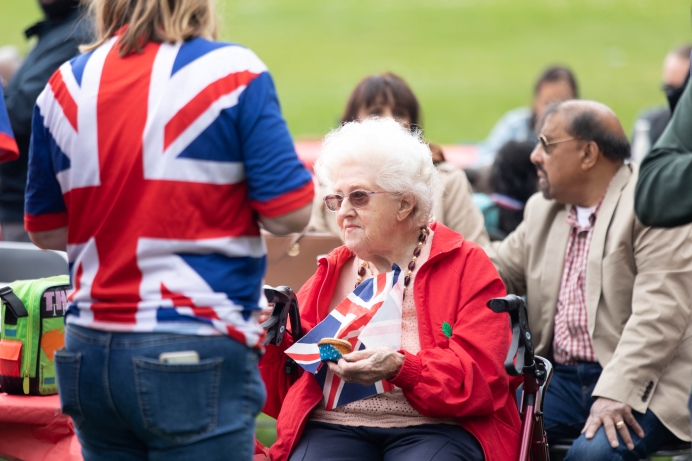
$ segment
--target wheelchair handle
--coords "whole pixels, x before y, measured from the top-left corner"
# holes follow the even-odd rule
[[[297,298],[295,294],[289,286],[280,286],[275,288],[270,286],[264,286],[264,293],[269,303],[275,303],[270,318],[260,325],[266,330],[266,335],[264,345],[272,344],[277,346],[281,344],[284,335],[286,331],[287,319],[290,318],[292,329],[291,334],[295,342],[302,337],[302,329],[300,321]]]
[[[506,297],[500,298],[493,298],[487,302],[487,306],[495,313],[502,313],[507,312],[510,316],[510,324],[512,331],[512,338],[510,347],[504,363],[505,368],[508,373],[513,376],[523,375],[525,367],[534,367],[534,349],[530,330],[528,320],[527,308],[523,298],[515,295],[507,295]]]

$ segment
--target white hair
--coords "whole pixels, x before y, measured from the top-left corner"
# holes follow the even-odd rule
[[[433,164],[430,150],[423,138],[420,129],[412,132],[391,118],[377,118],[373,117],[360,121],[349,122],[330,132],[323,140],[321,151],[314,168],[319,181],[332,190],[341,167],[349,165],[358,165],[367,167],[377,185],[385,191],[400,194],[411,194],[415,197],[416,205],[411,217],[411,224],[418,226],[426,225],[431,219],[434,202],[438,200],[442,188],[437,171]]]

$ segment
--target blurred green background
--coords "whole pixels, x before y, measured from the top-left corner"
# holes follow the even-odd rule
[[[422,101],[425,131],[430,140],[445,143],[483,139],[505,110],[529,103],[535,77],[548,65],[559,63],[568,65],[576,72],[583,97],[601,101],[614,108],[629,133],[636,114],[644,107],[666,103],[660,88],[662,59],[670,48],[691,40],[690,0],[289,0],[219,0],[218,9],[222,17],[221,38],[249,46],[266,62],[275,77],[284,112],[295,138],[320,137],[335,126],[351,90],[364,75],[389,70],[404,76]],[[21,31],[41,16],[34,0],[0,0],[0,44],[17,44],[23,53],[29,50]]]

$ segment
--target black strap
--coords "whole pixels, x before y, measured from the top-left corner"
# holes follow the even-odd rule
[[[8,285],[4,287],[0,288],[0,299],[5,301],[15,317],[19,318],[28,316],[28,312],[23,302],[14,294],[12,290]]]

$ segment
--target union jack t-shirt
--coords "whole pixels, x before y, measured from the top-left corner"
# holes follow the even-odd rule
[[[255,315],[266,302],[261,291],[266,264],[266,248],[257,223],[257,214],[272,218],[294,211],[310,203],[314,193],[310,175],[297,157],[267,68],[251,50],[240,46],[197,38],[175,44],[148,43],[142,52],[119,57],[116,36],[98,48],[61,66],[38,99],[34,114],[24,226],[30,231],[44,231],[68,226],[68,255],[72,284],[66,323],[101,330],[127,332],[171,332],[201,335],[225,334],[251,347],[258,347],[262,334]]]

